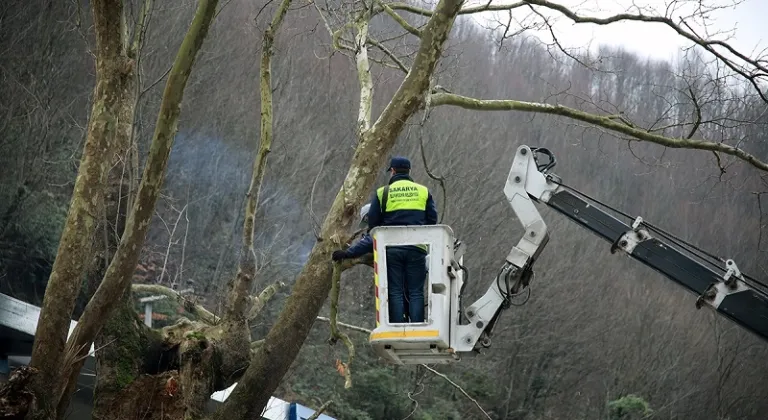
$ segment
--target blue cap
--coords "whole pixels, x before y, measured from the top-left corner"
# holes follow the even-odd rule
[[[411,169],[411,165],[410,161],[406,158],[401,156],[396,156],[391,159],[389,167],[387,170],[394,169]]]

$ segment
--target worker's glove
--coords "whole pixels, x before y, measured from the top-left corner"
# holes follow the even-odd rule
[[[339,261],[348,257],[346,251],[339,250],[332,252],[332,257],[333,261]]]

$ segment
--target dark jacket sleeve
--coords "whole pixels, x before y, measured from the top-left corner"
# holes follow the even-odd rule
[[[347,256],[350,258],[357,258],[369,253],[373,253],[373,241],[371,236],[367,234],[364,234],[361,239],[352,244],[346,251]]]
[[[382,221],[381,205],[376,190],[374,190],[370,203],[370,207],[368,213],[368,225],[369,231],[374,228],[382,225],[383,219]]]
[[[428,193],[426,212],[426,225],[434,225],[438,223],[438,216],[435,202],[431,193],[432,192]]]

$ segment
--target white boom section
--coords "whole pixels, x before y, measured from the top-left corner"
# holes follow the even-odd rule
[[[534,154],[528,146],[522,145],[517,150],[504,189],[506,197],[516,216],[525,229],[523,236],[507,255],[506,260],[499,273],[483,296],[469,306],[464,313],[468,323],[455,326],[457,339],[451,343],[457,353],[466,353],[484,347],[489,347],[491,334],[500,311],[509,307],[509,299],[519,294],[527,286],[533,274],[532,266],[549,240],[548,228],[535,205],[534,200],[546,202],[554,192],[559,191],[560,187],[538,169]]]

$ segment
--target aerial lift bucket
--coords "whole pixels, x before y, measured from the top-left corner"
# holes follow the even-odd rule
[[[427,364],[450,363],[460,359],[450,346],[451,341],[452,323],[458,318],[458,290],[461,285],[461,272],[456,272],[454,257],[454,239],[452,229],[446,225],[430,225],[428,226],[395,226],[377,227],[371,231],[374,243],[374,272],[376,307],[376,327],[370,335],[370,343],[377,355],[392,364]],[[425,323],[389,323],[387,265],[386,252],[387,246],[422,245],[427,247],[428,254],[427,259],[428,273],[425,282]]]

